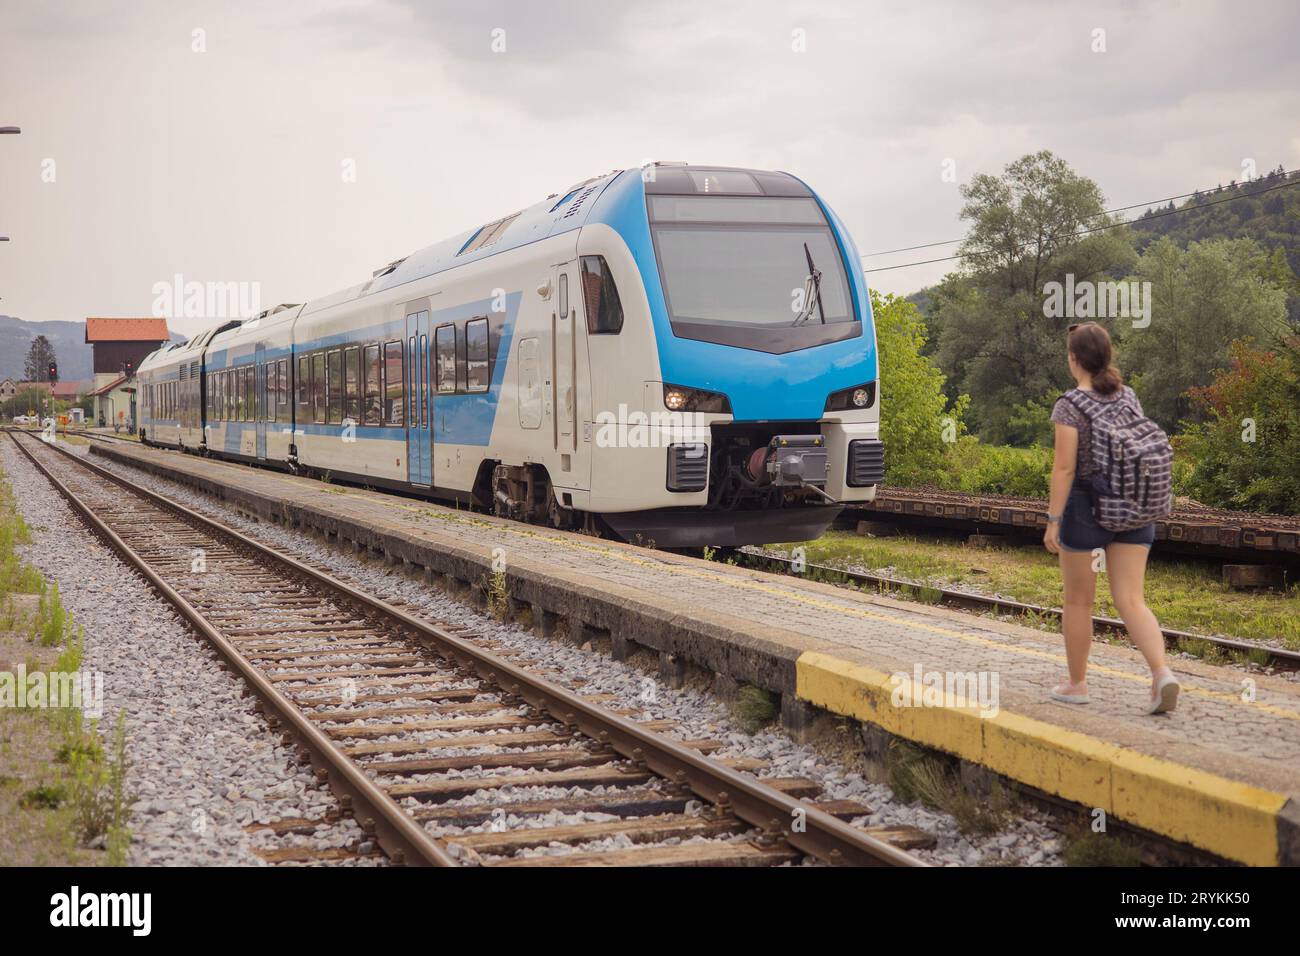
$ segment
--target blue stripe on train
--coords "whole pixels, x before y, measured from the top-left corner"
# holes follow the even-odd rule
[[[494,300],[490,298],[430,312],[430,349],[433,343],[433,333],[437,326],[483,316],[500,320],[493,330],[498,339],[489,390],[482,393],[431,395],[434,424],[433,442],[477,446],[488,446],[499,403],[514,330],[522,298],[521,291],[505,294],[504,312],[493,312]],[[380,339],[401,339],[405,336],[390,323],[355,332],[330,335],[293,345],[295,352],[304,353],[319,349],[367,342]],[[405,440],[405,427],[357,426],[357,436]],[[253,422],[224,422],[227,429],[224,444],[225,451],[238,454],[242,429],[258,424]],[[297,425],[301,433],[319,435],[341,435],[342,426],[314,423]],[[209,365],[209,371],[252,364],[252,352],[247,357],[250,361],[224,366]],[[278,430],[288,427],[286,423],[266,423],[269,429]],[[226,349],[213,355],[224,362]],[[279,349],[276,354],[287,356],[289,350]],[[272,350],[267,350],[268,361],[273,357]]]

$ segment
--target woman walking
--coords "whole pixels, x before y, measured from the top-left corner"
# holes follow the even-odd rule
[[[1157,621],[1144,600],[1145,570],[1154,535],[1154,523],[1126,531],[1112,531],[1100,526],[1094,516],[1091,478],[1098,468],[1091,451],[1092,417],[1087,409],[1103,407],[1094,403],[1128,402],[1140,418],[1142,409],[1132,389],[1123,385],[1119,372],[1112,364],[1113,348],[1106,329],[1092,322],[1069,327],[1066,359],[1077,386],[1058,400],[1050,418],[1055,424],[1055,451],[1044,545],[1059,556],[1064,588],[1063,627],[1069,676],[1050,693],[1052,700],[1083,705],[1089,701],[1086,670],[1093,638],[1092,623],[1098,558],[1104,553],[1103,567],[1115,605],[1131,638],[1151,669],[1152,681],[1147,714],[1174,711],[1181,686],[1166,665],[1164,640]]]

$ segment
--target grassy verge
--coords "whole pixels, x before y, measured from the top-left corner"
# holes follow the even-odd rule
[[[18,706],[17,683],[20,675],[73,674],[81,670],[83,634],[61,603],[57,585],[50,585],[18,555],[16,548],[29,540],[29,531],[16,509],[12,491],[0,475],[0,681],[8,681],[8,696],[0,695],[0,866],[43,865],[124,865],[130,840],[129,807],[134,800],[128,790],[124,715],[120,714],[106,752],[95,722],[87,723],[79,706]]]
[[[951,539],[925,536],[871,537],[833,530],[818,540],[804,545],[809,563],[854,568],[909,580],[919,586],[908,597],[914,600],[935,596],[931,588],[956,585],[1037,605],[1060,607],[1061,581],[1057,558],[1036,545],[1010,545],[1000,548],[976,549]],[[1216,567],[1160,559],[1149,564],[1147,579],[1147,602],[1165,627],[1210,635],[1228,635],[1247,639],[1277,641],[1292,649],[1300,649],[1300,586],[1285,592],[1259,591],[1234,591],[1223,584]],[[1102,575],[1098,582],[1097,614],[1118,617]],[[790,545],[777,546],[788,553]],[[1195,645],[1185,649],[1197,654]]]

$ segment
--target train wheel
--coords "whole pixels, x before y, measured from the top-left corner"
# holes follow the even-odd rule
[[[572,509],[566,509],[561,506],[552,488],[548,488],[547,510],[549,522],[552,527],[562,530],[571,530],[574,524],[574,514]]]

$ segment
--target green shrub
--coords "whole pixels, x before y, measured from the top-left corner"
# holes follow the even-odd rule
[[[1026,449],[1003,446],[985,445],[972,436],[964,436],[950,447],[944,471],[939,482],[944,489],[974,494],[999,494],[1027,497],[1046,497],[1049,490],[1053,451],[1037,446]]]
[[[1202,503],[1219,507],[1300,515],[1300,359],[1300,337],[1291,336],[1276,350],[1257,349],[1239,341],[1232,346],[1231,368],[1219,373],[1209,387],[1191,390],[1193,398],[1208,416],[1205,422],[1190,427],[1177,441],[1178,449],[1194,466],[1183,482],[1186,492]]]

